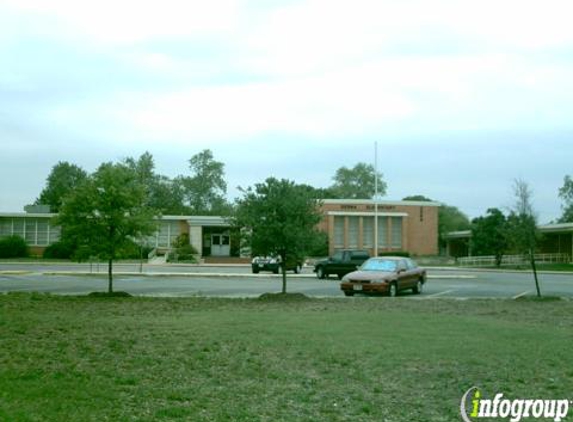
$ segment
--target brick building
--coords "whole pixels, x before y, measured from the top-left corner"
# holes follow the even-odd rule
[[[399,201],[378,201],[378,239],[379,251],[407,251],[414,255],[433,255],[438,253],[437,232],[438,204],[431,202]],[[190,242],[197,250],[202,257],[226,258],[239,253],[238,234],[232,232],[229,221],[223,217],[211,216],[161,216],[156,233],[148,238],[146,243],[160,252],[168,251],[176,237],[183,233],[189,234]],[[374,246],[374,202],[367,200],[324,200],[321,209],[324,217],[318,227],[329,235],[329,252],[333,253],[336,249],[351,248],[367,249],[373,254]],[[33,254],[40,255],[47,246],[60,239],[60,228],[52,223],[56,214],[42,213],[0,213],[0,237],[16,234],[25,239],[29,245]]]
[[[438,210],[440,203],[415,201],[378,201],[378,252],[406,251],[413,255],[438,255]],[[339,249],[365,249],[370,251],[371,256],[374,252],[375,214],[375,204],[373,200],[323,200],[322,212],[324,216],[319,228],[328,234],[329,242],[329,250],[330,254]]]

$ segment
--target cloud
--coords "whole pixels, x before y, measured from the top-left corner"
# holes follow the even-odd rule
[[[73,37],[82,36],[96,43],[116,45],[131,44],[158,38],[174,38],[199,36],[207,34],[217,34],[232,30],[236,22],[238,10],[238,2],[234,0],[219,0],[215,2],[200,2],[180,0],[145,1],[127,0],[102,0],[95,2],[79,2],[71,0],[52,0],[47,2],[42,0],[5,0],[5,5],[10,6],[13,10],[22,11],[32,16],[41,16],[57,24],[52,35],[56,34]]]

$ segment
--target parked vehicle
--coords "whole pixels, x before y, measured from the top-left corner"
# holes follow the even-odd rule
[[[252,272],[256,274],[262,271],[269,271],[275,274],[279,274],[281,267],[281,258],[274,256],[257,256],[252,259]],[[291,260],[287,259],[286,267],[286,271],[293,271],[298,275],[302,270],[303,261],[299,259],[293,259]]]
[[[319,279],[323,279],[327,277],[331,274],[336,274],[340,279],[345,275],[355,270],[367,260],[371,257],[368,252],[363,250],[340,250],[331,257],[319,261],[315,263],[314,271]]]
[[[352,296],[356,293],[373,294],[387,294],[392,297],[396,296],[400,291],[410,289],[416,294],[421,294],[427,278],[425,269],[418,267],[414,261],[408,258],[400,257],[382,257],[368,259],[359,269],[344,276],[341,285],[341,289],[346,296]]]

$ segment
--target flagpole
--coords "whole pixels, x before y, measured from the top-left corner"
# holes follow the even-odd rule
[[[378,172],[378,150],[377,141],[375,141],[375,175],[374,173],[375,181],[374,209],[374,256],[377,257],[378,255],[378,180],[377,176]]]

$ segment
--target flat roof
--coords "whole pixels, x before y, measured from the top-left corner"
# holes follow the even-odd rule
[[[55,213],[39,213],[13,212],[0,212],[0,217],[22,218],[28,217],[33,218],[52,218],[57,216],[59,214]]]
[[[554,224],[545,224],[537,226],[538,230],[543,233],[573,233],[573,223],[556,223]],[[468,238],[472,236],[471,230],[465,230],[461,231],[455,231],[447,233],[443,236],[447,239]]]
[[[396,206],[419,206],[438,207],[442,205],[441,203],[433,201],[408,201],[386,200],[379,200],[377,201],[371,199],[324,199],[321,201],[325,204],[332,205],[340,204],[341,205],[375,205],[376,201],[379,205]]]

